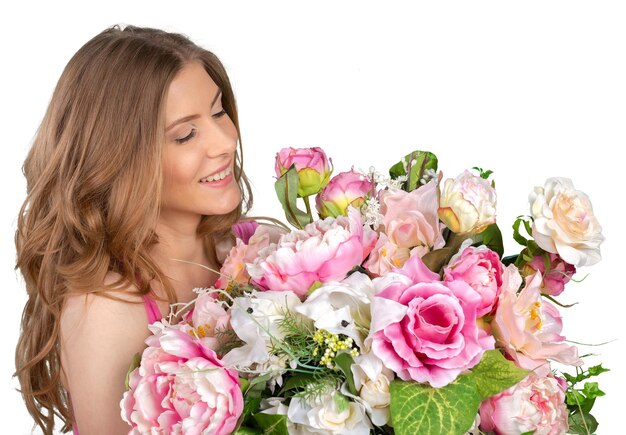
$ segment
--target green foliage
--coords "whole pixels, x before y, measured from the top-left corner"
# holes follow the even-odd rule
[[[398,435],[406,435],[421,434],[425,435],[464,434],[472,425],[481,401],[474,379],[467,376],[460,376],[453,382],[441,388],[433,388],[425,384],[394,380],[391,384],[391,417],[394,429]]]
[[[260,429],[262,429],[262,433],[266,435],[288,435],[287,424],[287,416],[285,415],[258,413],[253,416],[254,420]]]
[[[134,369],[135,369],[139,367],[141,363],[141,353],[137,353],[133,356],[133,360],[132,360],[125,377],[125,388],[126,390],[130,390],[130,376]]]
[[[589,368],[586,371],[576,366],[576,374],[574,375],[563,373],[568,385],[566,393],[566,403],[569,413],[569,432],[575,434],[590,434],[596,431],[598,424],[597,420],[590,413],[595,403],[596,398],[606,395],[599,387],[597,382],[585,382],[582,388],[577,388],[577,385],[588,379],[609,371],[600,364]]]
[[[501,259],[504,253],[504,248],[503,243],[502,234],[496,223],[490,225],[484,230],[479,234],[473,238],[475,241],[472,246],[476,247],[481,245],[485,245],[485,246],[498,254]]]
[[[280,329],[284,334],[284,338],[279,342],[273,339],[271,341],[271,353],[280,356],[294,357],[302,364],[309,364],[317,361],[318,358],[314,356],[314,351],[316,344],[313,339],[314,329],[297,316],[291,311],[286,309],[281,311],[282,317],[277,323]]]
[[[488,179],[489,177],[493,172],[494,171],[490,170],[484,171],[482,168],[478,167],[472,167],[472,169],[479,171],[479,176],[484,179]]]
[[[345,352],[341,352],[336,356],[334,360],[336,365],[343,373],[346,379],[347,387],[351,394],[357,395],[357,392],[355,384],[351,367],[354,362],[352,356]]]
[[[481,401],[518,383],[529,373],[525,370],[519,369],[510,361],[506,360],[498,350],[492,350],[484,353],[480,362],[468,373],[461,375],[453,382],[441,388],[433,388],[428,385],[414,382],[393,381],[391,385],[391,417],[397,434],[461,434],[468,430],[473,423]]]
[[[312,215],[301,210],[297,207],[298,187],[299,181],[298,174],[294,163],[275,183],[275,189],[276,193],[285,213],[286,217],[290,224],[299,229],[303,229],[305,225],[312,222]]]
[[[424,173],[427,169],[437,171],[437,166],[438,162],[437,157],[433,153],[426,151],[421,151],[417,150],[405,156],[402,160],[391,167],[389,171],[391,178],[395,179],[401,176],[406,176],[407,180],[403,184],[403,189],[410,192],[421,185]]]

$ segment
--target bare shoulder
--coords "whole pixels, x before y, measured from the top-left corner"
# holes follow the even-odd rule
[[[128,432],[128,426],[121,420],[119,404],[123,394],[125,375],[134,354],[142,351],[145,347],[144,341],[149,335],[147,315],[141,297],[133,294],[134,288],[130,283],[125,292],[109,293],[123,300],[116,300],[97,293],[68,296],[62,311],[60,324],[61,346],[61,362],[63,369],[63,383],[70,393],[73,407],[80,432],[91,433],[120,433],[124,429]],[[113,273],[106,277],[106,284],[118,278]]]

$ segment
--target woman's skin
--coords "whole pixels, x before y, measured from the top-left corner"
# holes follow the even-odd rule
[[[241,200],[240,190],[232,174],[220,182],[204,183],[200,180],[226,167],[233,168],[238,137],[234,123],[222,110],[220,94],[211,107],[219,88],[199,63],[190,63],[182,69],[169,85],[165,106],[165,143],[163,151],[163,185],[160,216],[156,230],[160,242],[153,248],[151,255],[165,275],[169,277],[180,302],[187,302],[195,298],[194,288],[211,286],[217,278],[216,274],[204,268],[171,260],[176,259],[202,264],[216,269],[217,265],[210,262],[204,250],[202,241],[195,234],[202,215],[226,214],[237,207]],[[145,347],[144,341],[149,335],[147,315],[143,304],[129,304],[90,294],[68,296],[61,319],[61,362],[64,369],[63,384],[70,394],[80,435],[103,434],[127,434],[130,428],[120,417],[120,403],[124,390],[124,379],[133,355]],[[164,291],[155,281],[150,286],[157,295],[165,297]],[[165,316],[169,311],[168,302],[159,302],[160,313]],[[110,272],[105,281],[113,282],[117,276]],[[141,300],[129,294],[123,297],[129,301]],[[181,119],[194,115],[192,119],[177,123]],[[188,138],[184,143],[176,142]]]

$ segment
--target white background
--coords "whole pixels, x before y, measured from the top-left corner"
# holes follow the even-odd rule
[[[623,151],[626,144],[626,10],[619,2],[540,1],[512,2],[491,1],[426,4],[353,2],[275,2],[107,1],[103,6],[55,1],[4,6],[1,32],[0,111],[2,155],[1,259],[2,289],[6,296],[0,370],[0,433],[29,434],[32,423],[12,380],[14,351],[26,292],[13,268],[15,257],[13,241],[17,213],[26,192],[21,165],[62,70],[72,55],[90,38],[114,23],[150,26],[184,33],[220,57],[228,72],[238,101],[246,170],[255,186],[255,213],[283,217],[273,192],[273,158],[280,147],[322,146],[333,159],[338,173],[354,164],[365,169],[374,164],[382,172],[414,148],[435,152],[446,179],[474,165],[493,170],[498,192],[498,222],[504,234],[506,256],[520,251],[512,237],[511,225],[516,216],[528,213],[527,193],[551,176],[572,177],[576,187],[589,195],[607,240],[602,246],[603,262],[579,271],[575,278],[588,277],[580,284],[570,283],[561,300],[580,304],[564,312],[564,334],[570,339],[587,343],[614,342],[597,348],[581,347],[581,353],[594,352],[600,356],[587,359],[591,365],[600,361],[613,370],[597,379],[608,396],[598,399],[594,413],[600,423],[598,434],[613,434],[623,427],[619,404],[626,378],[623,360],[625,306],[624,261],[624,178]]]

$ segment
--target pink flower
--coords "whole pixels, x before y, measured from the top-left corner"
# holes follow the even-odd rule
[[[225,289],[231,281],[242,284],[248,284],[250,277],[244,264],[254,261],[260,250],[269,246],[272,238],[272,231],[267,225],[257,225],[253,235],[248,238],[247,242],[238,238],[235,245],[231,249],[220,270],[221,277],[215,282],[215,287]]]
[[[364,264],[364,266],[368,271],[377,276],[381,276],[389,272],[394,269],[402,267],[408,259],[410,255],[410,250],[407,248],[401,248],[389,241],[385,233],[380,233],[377,243]]]
[[[528,276],[538,271],[543,275],[543,280],[540,289],[543,294],[547,294],[553,296],[557,296],[563,292],[565,284],[569,282],[571,278],[576,272],[576,267],[564,261],[558,254],[550,253],[546,253],[549,259],[548,270],[546,268],[544,256],[537,256],[530,262],[525,265],[524,272]]]
[[[241,239],[243,243],[248,244],[250,239],[260,225],[255,221],[239,221],[232,226],[232,231],[236,237],[236,238]]]
[[[480,247],[466,247],[456,259],[452,259],[449,265],[444,268],[444,281],[451,281],[458,280],[465,281],[480,295],[482,300],[478,310],[478,318],[490,313],[499,294],[502,281],[503,266],[497,253],[482,245]]]
[[[298,174],[299,181],[298,196],[303,197],[312,195],[318,193],[328,182],[332,173],[332,160],[328,159],[323,149],[318,147],[304,148],[294,148],[290,147],[281,149],[276,155],[275,164],[275,170],[278,177],[288,171],[290,167],[294,164]]]
[[[346,215],[348,206],[351,205],[358,209],[374,190],[375,186],[373,182],[365,176],[352,170],[346,172],[342,172],[333,177],[322,191],[316,196],[316,206],[321,218],[325,218],[329,216],[336,217],[340,215]]]
[[[144,350],[140,366],[130,374],[130,390],[126,391],[120,403],[122,418],[136,430],[142,433],[151,433],[156,429],[159,433],[194,434],[208,433],[217,434],[227,434],[233,431],[243,410],[243,398],[237,373],[224,367],[214,352],[200,341],[193,338],[175,326],[170,326],[157,322],[149,327],[153,333],[146,341],[148,347]]]
[[[488,399],[482,403],[479,411],[482,431],[499,434],[517,434],[534,431],[534,435],[551,435],[564,434],[568,429],[568,413],[565,403],[565,391],[558,380],[550,373],[544,377],[539,377],[532,373],[516,385]]]
[[[410,192],[399,190],[384,190],[379,193],[379,198],[385,231],[390,241],[401,248],[412,248],[418,246],[437,249],[442,248],[445,244],[442,233],[444,226],[439,221],[437,210],[438,206],[436,180],[433,179],[423,186]]]
[[[283,236],[277,244],[273,244],[259,252],[258,258],[252,263],[247,264],[248,272],[257,286],[266,290],[289,290],[303,297],[315,281],[325,282],[344,279],[349,271],[362,263],[373,248],[377,237],[376,233],[367,226],[363,225],[359,211],[351,206],[347,216],[331,217],[308,224],[303,230],[297,230]]]
[[[377,293],[371,305],[372,321],[368,340],[375,355],[380,358],[385,366],[393,371],[402,379],[428,383],[434,387],[442,387],[455,380],[460,373],[475,366],[480,360],[485,350],[494,349],[494,339],[477,326],[477,312],[481,302],[480,296],[464,281],[439,281],[439,275],[429,270],[417,255],[407,261],[403,268],[373,280]]]
[[[539,272],[526,278],[526,284],[518,296],[516,292],[522,283],[522,278],[516,266],[510,264],[505,270],[503,276],[503,283],[492,327],[497,342],[520,367],[531,370],[540,369],[547,370],[547,359],[570,365],[581,365],[582,361],[578,357],[577,347],[564,344],[565,337],[561,336],[562,324],[561,317],[556,307],[548,301],[542,299],[540,292],[542,278]]]
[[[223,339],[218,332],[230,329],[230,311],[225,310],[223,302],[215,299],[214,294],[208,293],[199,296],[196,300],[193,309],[186,314],[177,326],[182,331],[200,340],[206,346],[214,350],[218,348]]]

